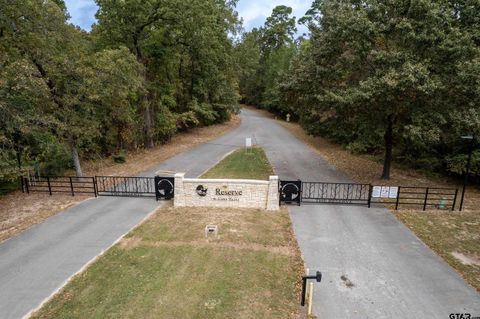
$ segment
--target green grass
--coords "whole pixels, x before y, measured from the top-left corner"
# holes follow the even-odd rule
[[[247,149],[245,148],[239,149],[226,157],[214,167],[204,174],[201,178],[224,178],[247,179],[253,179],[268,180],[269,176],[274,174],[273,170],[267,158],[263,149],[256,147]]]
[[[261,210],[216,208],[183,208],[165,207],[156,212],[149,220],[135,229],[84,272],[76,277],[59,293],[34,314],[33,318],[220,318],[266,318],[299,318],[299,279],[303,273],[303,264],[292,230],[288,212],[284,209],[276,213]],[[248,175],[254,171],[263,178],[273,172],[261,149],[255,149],[252,155],[241,154],[239,150],[217,165],[222,169],[213,168],[210,177],[221,177],[212,173],[221,172],[225,177],[238,176],[245,178],[261,178],[257,175]],[[249,174],[242,175],[235,167],[230,170],[232,157],[234,162],[251,155],[262,166],[260,170],[242,162],[243,167],[250,167]],[[218,224],[220,237],[205,239],[204,228],[206,224]]]

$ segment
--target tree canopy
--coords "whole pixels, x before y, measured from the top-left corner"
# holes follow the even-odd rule
[[[22,173],[22,168],[33,168],[40,174],[58,174],[73,166],[78,176],[82,175],[81,160],[114,154],[126,149],[150,147],[168,140],[175,132],[196,126],[224,122],[237,109],[237,80],[234,64],[232,35],[239,27],[234,1],[205,0],[201,1],[154,0],[150,1],[129,0],[125,1],[98,0],[97,22],[90,34],[68,23],[69,16],[63,1],[22,0],[18,1],[0,0],[0,127],[0,180],[11,179]]]
[[[337,142],[345,144],[352,151],[374,153],[384,151],[383,178],[389,179],[391,162],[395,159],[419,168],[460,174],[465,166],[465,143],[459,139],[462,134],[479,134],[480,62],[479,40],[480,3],[476,1],[440,1],[328,0],[316,0],[300,22],[308,26],[311,36],[307,39],[298,39],[294,47],[287,31],[282,31],[284,41],[291,50],[289,54],[284,53],[264,37],[285,27],[276,27],[276,9],[263,28],[245,35],[238,46],[240,51],[250,50],[249,57],[258,59],[258,65],[250,61],[243,72],[260,75],[254,84],[240,81],[245,101],[284,115],[288,113],[297,118],[309,133],[326,136]],[[480,172],[480,153],[475,154],[475,171]]]
[[[225,122],[236,109],[239,101],[256,106],[299,121],[309,134],[325,136],[355,152],[384,155],[383,179],[389,178],[392,160],[415,167],[451,174],[463,174],[466,158],[466,143],[459,140],[462,134],[480,135],[480,4],[477,0],[365,0],[315,0],[306,14],[297,20],[289,6],[276,6],[263,25],[245,33],[236,10],[237,0],[123,0],[95,0],[98,6],[97,21],[89,33],[68,23],[69,15],[63,0],[0,0],[0,182],[17,178],[27,168],[41,174],[60,174],[71,167],[82,176],[82,160],[114,155],[125,150],[154,146],[165,142],[177,132],[197,126]],[[297,37],[297,23],[305,24],[310,31],[307,37]],[[476,150],[473,157],[474,172],[480,175],[480,151]]]

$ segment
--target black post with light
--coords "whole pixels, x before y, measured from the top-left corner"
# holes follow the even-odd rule
[[[463,187],[460,204],[459,211],[462,211],[464,202],[464,198],[470,169],[471,163],[471,159],[473,151],[474,140],[474,136],[470,135],[466,135],[468,136],[461,136],[462,139],[469,141],[468,157],[466,167],[465,175],[464,180]]]
[[[315,279],[317,283],[318,282],[321,282],[322,276],[321,272],[317,271],[316,274],[317,275],[303,276],[302,279],[302,289],[301,302],[301,306],[304,306],[305,304],[306,288],[306,284],[308,279]]]

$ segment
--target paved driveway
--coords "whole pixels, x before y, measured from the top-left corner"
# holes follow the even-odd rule
[[[313,271],[320,270],[323,274],[323,282],[315,285],[314,313],[321,319],[328,318],[449,318],[449,314],[470,312],[474,316],[480,316],[480,295],[472,288],[449,266],[433,252],[387,210],[381,207],[370,208],[358,206],[324,205],[289,206],[295,233],[308,268]],[[252,112],[245,112],[259,142],[264,148],[280,179],[301,179],[307,181],[352,182],[349,178],[321,159],[315,151],[297,139],[285,129],[272,120],[261,117]]]
[[[324,275],[323,282],[315,287],[315,312],[321,318],[447,318],[451,312],[471,312],[475,315],[480,315],[480,297],[442,260],[420,241],[385,209],[348,206],[313,205],[290,208],[295,232],[309,268],[321,270]],[[0,318],[20,318],[36,307],[90,260],[109,246],[157,207],[158,203],[150,199],[103,197],[81,203],[54,216],[0,245]],[[347,177],[325,162],[312,150],[272,120],[245,109],[242,113],[243,121],[239,128],[210,143],[204,144],[168,160],[141,175],[150,176],[158,169],[186,172],[189,177],[196,177],[213,165],[227,153],[243,145],[245,137],[255,136],[258,143],[265,148],[267,155],[282,179],[288,178],[329,181],[348,181]],[[340,278],[345,275],[355,285],[349,289]]]

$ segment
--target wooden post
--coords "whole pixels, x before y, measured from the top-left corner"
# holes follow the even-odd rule
[[[308,304],[307,311],[307,315],[311,315],[312,313],[313,295],[313,282],[310,282],[309,284],[308,291],[308,295],[307,300]]]

